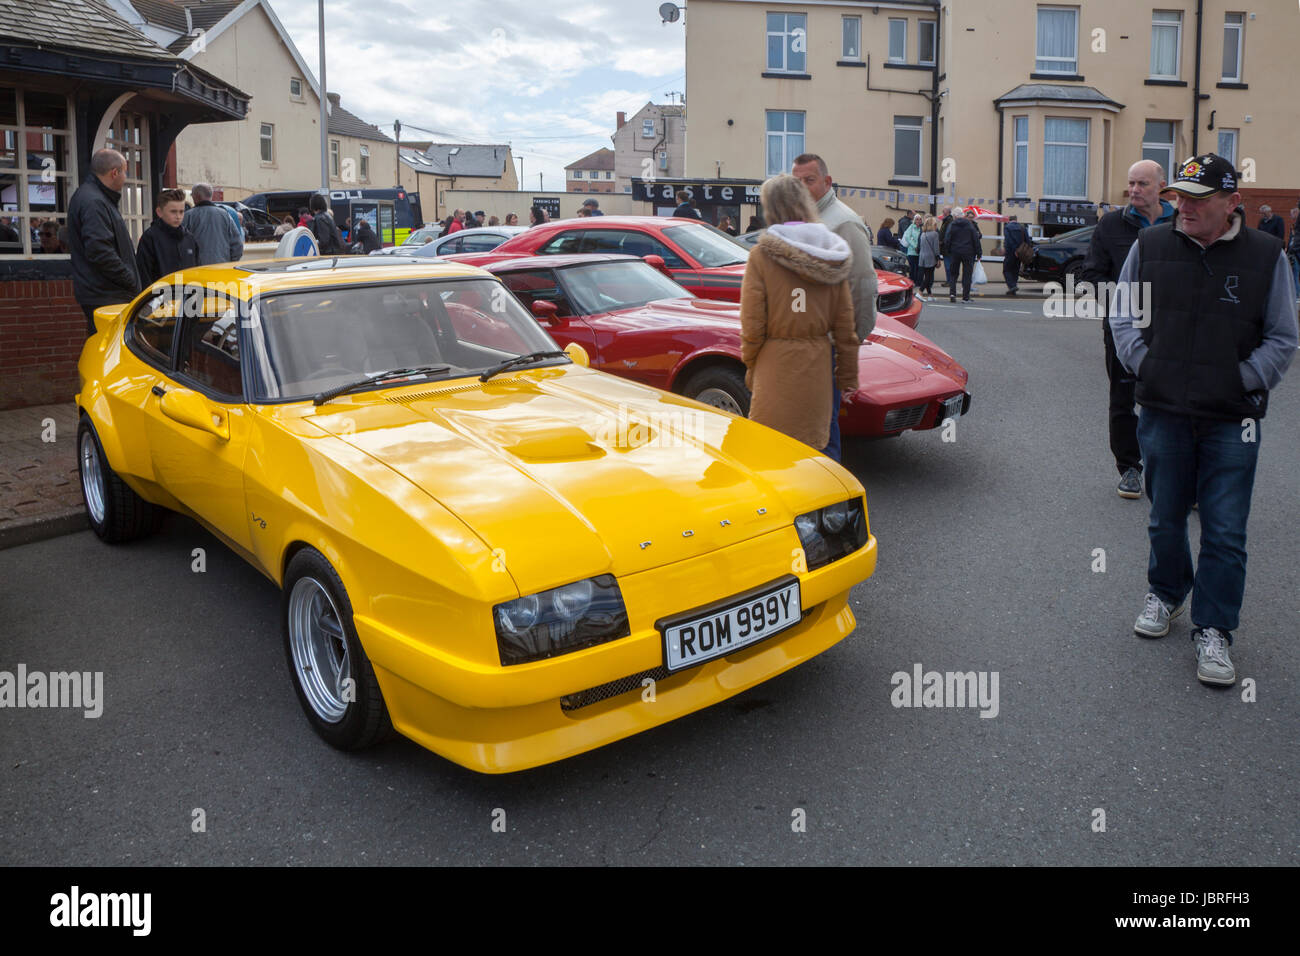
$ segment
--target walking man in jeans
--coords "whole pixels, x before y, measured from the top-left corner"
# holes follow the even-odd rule
[[[1148,591],[1133,630],[1143,637],[1162,637],[1184,609],[1189,590],[1198,679],[1210,685],[1232,685],[1237,678],[1229,653],[1245,590],[1246,530],[1268,393],[1282,381],[1297,348],[1296,298],[1280,239],[1245,226],[1235,170],[1229,161],[1212,153],[1185,160],[1168,190],[1179,195],[1175,221],[1142,230],[1125,259],[1119,289],[1150,289],[1135,306],[1132,295],[1116,294],[1109,319],[1119,360],[1137,378],[1138,436],[1147,471],[1146,491],[1150,499]],[[1201,547],[1194,574],[1186,524],[1194,501],[1199,503]]]

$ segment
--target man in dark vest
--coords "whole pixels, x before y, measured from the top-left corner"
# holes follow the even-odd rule
[[[1083,269],[1083,279],[1097,287],[1101,284],[1116,282],[1131,247],[1142,229],[1172,221],[1175,211],[1172,204],[1161,199],[1161,192],[1166,185],[1164,169],[1156,161],[1144,159],[1133,164],[1128,171],[1128,206],[1104,214],[1094,229]],[[1102,321],[1105,361],[1109,384],[1109,442],[1120,478],[1116,494],[1125,499],[1140,499],[1142,495],[1142,458],[1137,436],[1137,417],[1134,411],[1135,379],[1119,364],[1109,323]],[[1105,296],[1098,295],[1098,306],[1103,309],[1108,305]]]
[[[1146,466],[1146,491],[1150,500],[1148,592],[1133,630],[1143,637],[1167,635],[1171,619],[1183,612],[1189,591],[1198,680],[1211,685],[1233,685],[1237,676],[1228,652],[1238,622],[1245,584],[1246,532],[1264,416],[1270,390],[1279,384],[1297,349],[1296,298],[1280,240],[1245,225],[1233,164],[1216,154],[1204,154],[1184,161],[1168,190],[1179,195],[1175,221],[1141,230],[1124,263],[1109,318],[1119,362],[1135,375],[1139,441]],[[1201,546],[1194,574],[1188,539],[1187,519],[1194,501],[1200,506]]]

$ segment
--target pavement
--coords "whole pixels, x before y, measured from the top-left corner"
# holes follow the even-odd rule
[[[0,550],[87,528],[79,481],[76,454],[77,416],[75,406],[70,402],[0,411]]]

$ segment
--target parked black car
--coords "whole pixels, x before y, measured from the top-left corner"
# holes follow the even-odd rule
[[[250,207],[240,201],[222,201],[215,204],[232,208],[239,212],[244,224],[245,242],[274,241],[274,232],[280,222],[264,211]]]
[[[907,276],[909,265],[906,255],[896,250],[878,246],[872,241],[873,266],[878,270],[891,272]],[[757,230],[735,237],[737,241],[749,248],[754,246],[764,230]]]
[[[1066,285],[1068,276],[1073,274],[1077,285],[1082,279],[1082,272],[1095,224],[1063,233],[1048,239],[1034,241],[1035,256],[1031,263],[1022,267],[1021,275],[1024,279],[1034,281],[1055,281]]]

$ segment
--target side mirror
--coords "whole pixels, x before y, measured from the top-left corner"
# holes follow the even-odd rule
[[[561,321],[558,316],[559,307],[556,303],[549,301],[537,299],[533,301],[530,307],[533,315],[540,320],[552,325],[559,325]]]
[[[586,368],[590,367],[590,361],[588,353],[582,346],[575,342],[570,342],[564,349],[565,352],[576,365]]]
[[[113,304],[115,305],[101,306],[96,308],[93,314],[93,321],[97,334],[103,334],[111,327],[127,306],[123,304]]]
[[[649,265],[666,276],[671,279],[676,279],[668,268],[664,259],[660,255],[651,254],[643,257],[643,260]]]
[[[209,433],[224,441],[229,440],[230,435],[228,424],[224,417],[213,412],[204,399],[197,393],[189,389],[177,388],[166,391],[161,398],[160,408],[164,416],[180,424]]]

